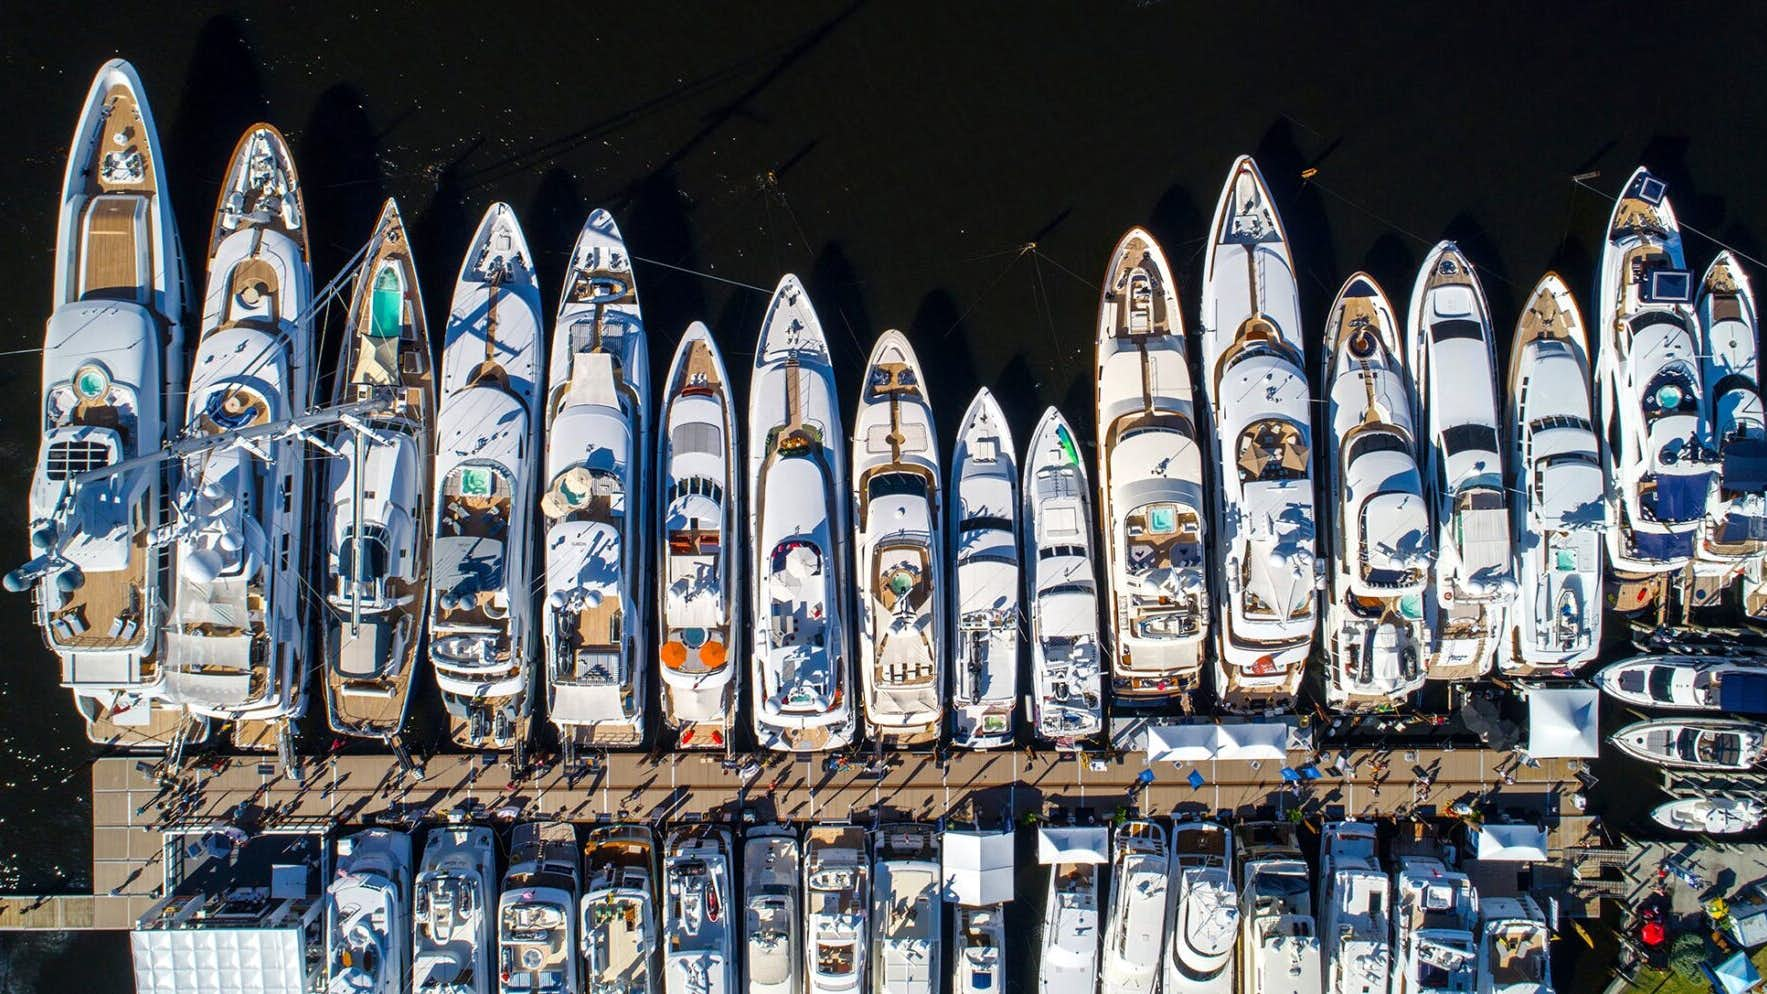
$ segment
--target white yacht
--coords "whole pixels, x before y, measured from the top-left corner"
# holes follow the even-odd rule
[[[497,839],[489,827],[450,823],[430,828],[414,888],[413,904],[412,991],[416,994],[490,994],[497,982],[492,964],[496,943],[491,920],[497,904]]]
[[[532,580],[535,479],[540,438],[540,301],[530,253],[512,208],[500,203],[489,208],[468,249],[455,288],[444,344],[434,480],[436,531],[432,547],[429,653],[455,744],[471,749],[507,749],[525,740],[532,710],[532,663],[539,635],[533,630]]]
[[[1029,621],[1032,650],[1029,719],[1036,736],[1066,750],[1077,748],[1079,740],[1098,735],[1103,729],[1102,663],[1100,657],[1097,586],[1093,570],[1093,527],[1086,471],[1074,434],[1064,417],[1052,406],[1038,422],[1025,455],[1021,513],[1022,551],[1030,594]]]
[[[251,127],[236,146],[224,181],[209,245],[209,279],[186,409],[185,439],[213,441],[185,457],[176,502],[174,593],[165,636],[166,698],[200,715],[237,722],[235,742],[262,742],[272,727],[287,738],[288,721],[305,711],[307,612],[304,591],[307,448],[297,433],[287,431],[248,440],[234,436],[243,429],[268,429],[306,411],[310,400],[314,297],[306,219],[299,185],[286,143],[276,128],[262,124]]]
[[[592,211],[579,236],[568,267],[549,352],[543,492],[540,502],[545,576],[541,616],[548,715],[567,751],[637,746],[643,742],[648,668],[642,657],[648,650],[645,601],[649,595],[647,515],[651,502],[646,473],[649,358],[631,260],[617,225],[605,210]]]
[[[1318,903],[1323,964],[1325,975],[1324,994],[1387,994],[1392,966],[1391,943],[1391,883],[1377,856],[1377,831],[1371,823],[1344,821],[1327,823],[1322,829]]]
[[[942,878],[938,829],[931,825],[899,824],[882,826],[875,832],[871,920],[875,931],[870,945],[872,994],[939,994],[942,988],[941,947],[944,941]]]
[[[1394,959],[1391,994],[1473,994],[1478,974],[1477,937],[1479,910],[1477,893],[1467,875],[1450,869],[1438,855],[1415,852],[1395,854],[1397,865],[1394,880],[1396,895],[1392,949]]]
[[[745,834],[743,854],[743,990],[752,994],[804,994],[802,846],[794,829],[781,823],[752,826]]]
[[[582,989],[576,922],[580,875],[573,826],[562,822],[517,824],[512,834],[509,864],[498,905],[498,960],[499,994],[575,994]]]
[[[1719,577],[1727,584],[1750,563],[1760,563],[1767,554],[1767,482],[1762,479],[1763,462],[1767,460],[1767,422],[1760,390],[1757,337],[1759,331],[1752,287],[1739,260],[1728,250],[1715,257],[1701,280],[1695,303],[1702,337],[1700,350],[1709,447],[1720,462],[1719,488],[1697,551],[1696,572]]]
[[[1295,840],[1295,828],[1288,822],[1242,823],[1236,845],[1242,906],[1238,980],[1240,994],[1315,994],[1322,990],[1321,950],[1311,898],[1312,874]]]
[[[741,470],[737,452],[736,410],[723,359],[706,325],[695,321],[684,333],[669,369],[658,418],[657,450],[658,504],[657,527],[661,705],[664,724],[678,732],[677,746],[692,749],[725,749],[735,720],[740,653],[743,564],[740,510]]]
[[[1767,820],[1767,805],[1752,797],[1712,797],[1696,795],[1674,798],[1651,809],[1651,818],[1660,825],[1674,831],[1712,835],[1736,834],[1751,831]]]
[[[1393,311],[1378,285],[1367,274],[1356,273],[1340,289],[1326,326],[1324,379],[1327,391],[1327,510],[1333,567],[1327,595],[1325,687],[1328,707],[1339,710],[1385,709],[1415,693],[1425,679],[1430,639],[1423,605],[1434,544],[1417,455],[1418,443],[1408,379],[1399,356],[1399,336]]]
[[[664,880],[664,994],[736,994],[734,934],[731,921],[732,877],[732,838],[727,828],[703,825],[673,830],[665,847]]]
[[[959,746],[980,749],[1012,745],[1018,682],[1021,575],[1017,531],[1019,471],[1013,437],[1004,415],[994,397],[984,388],[977,393],[961,421],[952,458],[948,523],[955,606],[951,716],[951,739]]]
[[[1167,935],[1166,923],[1169,910],[1168,890],[1170,858],[1165,831],[1154,821],[1130,818],[1112,830],[1109,896],[1104,925],[1100,991],[1104,994],[1152,994],[1158,989],[1162,969],[1161,954]]]
[[[1604,667],[1595,678],[1602,691],[1619,702],[1637,707],[1684,711],[1721,712],[1730,716],[1767,715],[1767,656],[1651,654],[1622,659]]]
[[[1133,228],[1119,240],[1110,261],[1101,300],[1096,340],[1095,387],[1100,513],[1103,538],[1111,662],[1111,692],[1115,703],[1128,707],[1159,707],[1176,703],[1189,712],[1189,698],[1200,683],[1210,610],[1205,571],[1203,458],[1181,309],[1171,268],[1158,244],[1143,229]]]
[[[1211,453],[1218,646],[1214,669],[1216,695],[1230,711],[1287,707],[1299,688],[1317,627],[1315,601],[1324,566],[1316,561],[1311,395],[1304,363],[1298,288],[1288,243],[1270,193],[1253,161],[1245,156],[1235,162],[1216,207],[1204,270],[1199,335],[1202,381],[1211,416]]]
[[[590,827],[583,848],[584,882],[579,911],[579,935],[584,962],[586,994],[656,994],[660,991],[658,958],[657,859],[654,835],[648,826],[630,824]]]
[[[1172,901],[1161,988],[1163,994],[1230,994],[1234,989],[1234,956],[1240,931],[1239,899],[1233,873],[1233,842],[1231,833],[1221,825],[1206,821],[1186,821],[1175,824],[1172,833],[1171,881],[1167,889]]]
[[[1545,913],[1534,898],[1525,894],[1518,897],[1489,899],[1482,902],[1480,939],[1481,959],[1478,994],[1554,994],[1550,965],[1550,932]]]
[[[1000,903],[982,906],[955,905],[953,909],[956,946],[951,962],[953,967],[952,994],[999,994],[1005,988],[1006,930],[1004,908]]]
[[[332,400],[338,406],[361,403],[380,405],[332,434],[333,455],[327,460],[328,503],[325,508],[326,569],[323,635],[328,721],[334,732],[392,741],[400,732],[408,710],[412,678],[427,608],[435,396],[426,319],[408,239],[396,203],[386,201],[355,285]]]
[[[41,442],[29,497],[31,561],[6,577],[7,590],[32,589],[34,617],[50,650],[60,658],[62,685],[71,689],[93,740],[151,745],[180,712],[153,703],[164,682],[158,640],[165,610],[163,552],[152,536],[165,520],[165,465],[152,460],[121,472],[101,474],[106,467],[155,454],[182,418],[181,402],[185,381],[183,319],[189,288],[174,215],[168,200],[158,137],[140,80],[130,63],[113,59],[102,66],[91,84],[70,146],[59,211],[53,305],[42,352]]]
[[[870,864],[866,831],[853,825],[813,825],[807,832],[804,844],[804,939],[806,990],[809,994],[838,994],[867,990],[866,973],[869,958]]]
[[[1426,257],[1413,288],[1405,344],[1413,394],[1413,420],[1418,429],[1426,494],[1433,508],[1436,559],[1425,599],[1425,620],[1435,639],[1426,671],[1433,680],[1472,680],[1488,675],[1509,625],[1508,610],[1517,590],[1513,575],[1509,506],[1498,421],[1500,400],[1494,333],[1490,310],[1475,270],[1455,243],[1443,240]]]
[[[403,994],[408,988],[412,946],[406,928],[412,884],[412,841],[408,833],[381,828],[371,828],[337,840],[336,875],[327,888],[325,932],[330,994]]]
[[[1608,740],[1623,752],[1645,762],[1667,767],[1713,771],[1744,771],[1752,769],[1767,758],[1767,724],[1758,721],[1720,718],[1664,718],[1631,723],[1612,734]]]
[[[903,746],[937,742],[943,725],[944,659],[947,641],[938,439],[920,365],[906,337],[893,329],[880,335],[868,361],[854,422],[851,489],[860,675],[866,731],[880,745]]]
[[[1598,343],[1594,394],[1601,425],[1602,456],[1613,526],[1606,533],[1611,566],[1621,581],[1677,571],[1688,565],[1708,511],[1713,478],[1700,359],[1700,330],[1694,309],[1692,276],[1686,270],[1679,228],[1663,181],[1640,167],[1628,181],[1612,212],[1598,276]],[[1622,611],[1647,606],[1648,597],[1621,599]]]
[[[848,613],[849,567],[845,446],[828,346],[807,293],[795,276],[781,279],[764,317],[750,387],[748,439],[749,546],[754,557],[753,626],[753,717],[756,739],[764,748],[801,752],[840,749],[853,741],[857,710],[850,689]]]
[[[1097,990],[1100,970],[1100,893],[1105,864],[1109,858],[1107,831],[1103,828],[1045,828],[1039,832],[1039,861],[1050,869],[1037,965],[1037,994],[1073,994]]]
[[[1535,286],[1518,321],[1511,348],[1506,405],[1517,596],[1513,607],[1514,637],[1498,662],[1505,674],[1522,675],[1559,670],[1572,671],[1595,658],[1600,646],[1603,599],[1603,532],[1607,524],[1605,485],[1592,418],[1587,342],[1580,313],[1560,277],[1549,273]]]

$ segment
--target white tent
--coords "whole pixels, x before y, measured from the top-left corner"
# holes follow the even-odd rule
[[[1528,692],[1529,724],[1528,754],[1535,758],[1593,758],[1598,755],[1600,742],[1598,723],[1598,689],[1586,687],[1535,688]]]
[[[137,929],[130,934],[136,994],[304,994],[308,989],[304,929],[298,924],[277,928],[201,928]]]
[[[1286,758],[1290,730],[1287,723],[1278,721],[1239,722],[1150,725],[1146,731],[1146,749],[1148,762],[1164,761],[1190,763],[1218,760],[1282,760]]]
[[[1039,842],[1038,861],[1043,864],[1064,863],[1106,863],[1109,858],[1109,844],[1108,829],[1104,827],[1052,827],[1039,830]]]
[[[985,906],[1010,901],[1014,895],[1015,844],[1013,831],[994,832],[949,830],[943,834],[942,863],[946,899],[965,906]]]
[[[1473,831],[1474,855],[1478,860],[1513,862],[1543,862],[1547,860],[1547,837],[1545,831],[1533,825],[1521,824],[1488,824]]]

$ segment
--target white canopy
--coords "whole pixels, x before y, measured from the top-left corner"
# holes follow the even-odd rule
[[[136,994],[304,994],[308,989],[303,929],[298,925],[280,928],[188,928],[133,931],[130,935]]]
[[[1196,762],[1215,760],[1283,760],[1286,756],[1289,733],[1289,724],[1279,721],[1249,721],[1239,722],[1150,725],[1146,731],[1147,761]]]
[[[1109,858],[1108,828],[1101,827],[1056,827],[1039,829],[1038,861],[1043,864],[1064,863],[1107,863]]]
[[[985,906],[1010,901],[1014,895],[1015,844],[1013,831],[994,832],[947,830],[943,835],[942,854],[944,887],[946,899],[965,906]]]
[[[1593,687],[1534,688],[1528,692],[1529,720],[1528,754],[1535,758],[1592,758],[1598,756],[1600,741],[1598,722],[1598,690]]]
[[[1520,824],[1489,824],[1473,830],[1474,857],[1481,860],[1513,862],[1543,862],[1547,860],[1547,839],[1545,831],[1534,825]]]

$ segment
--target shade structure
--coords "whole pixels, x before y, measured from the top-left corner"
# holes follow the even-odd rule
[[[983,906],[1003,903],[1012,899],[1014,894],[1015,843],[1012,831],[993,832],[948,830],[943,836],[942,865],[946,899],[964,906]]]
[[[1066,863],[1106,863],[1109,858],[1109,840],[1107,827],[1045,827],[1039,831],[1038,859],[1041,864]]]
[[[1489,824],[1473,830],[1474,856],[1480,860],[1498,862],[1543,862],[1547,860],[1547,837],[1545,831],[1534,825],[1520,824]]]
[[[1529,724],[1528,754],[1536,758],[1595,758],[1599,752],[1598,692],[1593,686],[1537,688],[1528,692]]]
[[[1706,968],[1716,994],[1749,994],[1759,989],[1762,977],[1747,954],[1739,951],[1714,966]]]
[[[308,989],[307,960],[302,928],[218,928],[138,929],[131,933],[131,949],[137,994],[304,994]]]
[[[1281,760],[1285,758],[1290,734],[1289,724],[1279,721],[1246,721],[1236,722],[1152,725],[1147,728],[1145,741],[1148,762],[1198,762],[1217,760]]]

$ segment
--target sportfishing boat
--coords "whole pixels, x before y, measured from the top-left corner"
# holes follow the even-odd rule
[[[565,822],[523,823],[513,829],[510,860],[498,906],[499,994],[568,994],[582,990],[575,920],[577,910],[580,875],[573,826]]]
[[[491,961],[496,943],[491,924],[497,901],[497,841],[491,828],[450,823],[429,829],[413,895],[413,945],[411,990],[418,994],[489,994],[496,980]]]
[[[1205,265],[1200,314],[1201,373],[1210,413],[1214,543],[1219,651],[1214,660],[1215,693],[1230,711],[1287,707],[1299,688],[1317,627],[1315,603],[1324,565],[1316,561],[1311,396],[1305,367],[1298,287],[1288,242],[1269,191],[1251,157],[1235,161],[1215,210]]]
[[[1353,821],[1328,822],[1322,830],[1318,900],[1326,994],[1385,994],[1391,981],[1391,883],[1377,856],[1377,836],[1373,824]]]
[[[795,830],[781,823],[752,826],[745,834],[743,857],[743,990],[755,994],[803,994],[805,962],[802,945],[802,887],[801,846]]]
[[[1506,674],[1525,675],[1554,670],[1573,671],[1596,657],[1601,639],[1603,552],[1601,534],[1607,526],[1605,485],[1593,423],[1587,341],[1579,310],[1560,277],[1549,273],[1535,286],[1518,321],[1511,351],[1506,399],[1517,597],[1513,607],[1514,639],[1498,663]]]
[[[732,890],[732,841],[729,831],[723,827],[702,825],[677,829],[670,833],[665,851],[664,954],[665,994],[735,994],[734,936],[728,912]]]
[[[649,406],[649,357],[631,261],[617,225],[605,210],[592,211],[572,252],[550,346],[547,384],[544,491],[541,498],[545,576],[542,617],[548,714],[568,754],[585,748],[631,747],[643,742],[648,668],[640,658],[649,648],[644,601],[649,591],[647,509],[651,502],[645,463]]]
[[[1701,333],[1694,310],[1692,276],[1686,269],[1680,233],[1664,182],[1642,168],[1634,172],[1614,207],[1602,256],[1598,284],[1599,341],[1594,392],[1602,429],[1602,457],[1613,527],[1606,531],[1611,567],[1623,583],[1682,569],[1690,562],[1707,515],[1715,468],[1706,442],[1710,438],[1699,354]],[[1631,598],[1623,590],[1618,608],[1628,611],[1647,606],[1652,596],[1641,591]]]
[[[1622,703],[1640,707],[1687,711],[1723,712],[1732,715],[1767,715],[1767,656],[1669,655],[1639,655],[1604,666],[1596,678],[1602,691]]]
[[[870,894],[870,863],[865,831],[853,825],[812,825],[804,841],[804,951],[808,994],[834,994],[866,990],[865,977],[868,957]]]
[[[1050,869],[1037,969],[1039,994],[1072,994],[1097,990],[1100,968],[1099,903],[1104,865],[1109,858],[1107,834],[1105,828],[1045,828],[1039,833],[1039,861]]]
[[[1622,751],[1640,760],[1662,766],[1713,771],[1743,771],[1751,769],[1767,758],[1767,724],[1752,720],[1664,718],[1631,723],[1610,736],[1610,741]]]
[[[1240,824],[1236,845],[1242,902],[1239,974],[1240,994],[1312,994],[1321,990],[1321,951],[1311,899],[1311,872],[1295,840],[1295,827],[1289,822],[1255,822]]]
[[[942,878],[938,827],[920,824],[885,825],[876,830],[873,848],[875,856],[871,918],[875,930],[870,946],[872,987],[873,994],[939,994],[942,986],[940,951],[944,937]]]
[[[1479,902],[1476,891],[1467,875],[1450,869],[1439,855],[1411,852],[1398,855],[1393,889],[1397,892],[1394,921],[1392,994],[1472,994],[1478,975]]]
[[[1749,563],[1767,558],[1767,482],[1763,470],[1767,463],[1767,421],[1760,392],[1757,346],[1758,325],[1753,290],[1737,257],[1725,250],[1716,257],[1703,275],[1695,303],[1702,340],[1700,350],[1708,435],[1706,443],[1720,463],[1718,492],[1697,551],[1696,573],[1715,576],[1727,585]]]
[[[1656,806],[1651,812],[1652,819],[1662,826],[1675,831],[1713,835],[1737,834],[1753,830],[1767,820],[1767,805],[1753,798],[1729,797],[1688,796],[1674,799]]]
[[[1481,920],[1479,994],[1553,994],[1549,949],[1550,933],[1546,916],[1532,896],[1487,899],[1481,902]]]
[[[1370,277],[1360,273],[1352,275],[1340,290],[1327,321],[1323,377],[1328,395],[1327,503],[1333,566],[1327,597],[1326,630],[1326,705],[1339,711],[1388,708],[1417,691],[1425,678],[1430,641],[1423,605],[1434,545],[1417,457],[1417,437],[1408,380],[1400,359],[1397,324],[1385,295]]]
[[[585,966],[586,991],[590,994],[651,994],[658,990],[658,923],[656,889],[656,857],[654,835],[648,826],[631,824],[590,827],[583,848],[584,886],[579,911],[580,942]]]
[[[1161,988],[1165,994],[1229,994],[1234,988],[1234,953],[1241,926],[1237,889],[1233,877],[1233,842],[1231,833],[1219,824],[1202,820],[1175,823],[1172,833],[1172,878],[1168,891],[1174,899]]]
[[[408,711],[411,683],[428,603],[432,445],[435,405],[430,344],[416,270],[397,205],[386,201],[355,285],[332,400],[335,406],[373,401],[380,409],[351,417],[352,423],[333,432],[330,444],[335,452],[327,461],[326,572],[323,634],[328,720],[334,732],[391,741],[399,733]]]
[[[941,534],[941,480],[937,436],[919,362],[905,336],[893,329],[880,335],[868,361],[853,428],[852,493],[860,671],[867,734],[881,746],[905,746],[937,741],[942,728],[946,634],[945,550]]]
[[[1017,529],[1019,471],[1013,436],[998,403],[984,387],[971,402],[960,425],[952,458],[948,523],[956,618],[951,715],[951,738],[958,746],[979,749],[1009,746],[1014,739],[1014,714],[1018,697],[1020,569]]]
[[[181,415],[184,384],[183,315],[189,290],[174,214],[167,198],[159,140],[140,80],[130,63],[113,59],[102,66],[90,86],[70,148],[59,210],[54,297],[42,353],[41,442],[29,497],[31,560],[4,579],[8,591],[32,590],[34,616],[48,647],[61,661],[61,685],[71,688],[93,741],[160,746],[183,712],[153,703],[163,684],[158,638],[165,610],[163,552],[153,537],[165,520],[166,466],[149,458],[124,471],[108,468],[156,454]]]
[[[1126,707],[1152,707],[1179,702],[1188,713],[1190,696],[1200,682],[1209,611],[1205,566],[1203,461],[1182,316],[1170,267],[1158,244],[1143,229],[1133,228],[1120,239],[1111,258],[1101,299],[1096,341],[1095,386],[1100,515],[1103,526],[1113,700]]]
[[[838,749],[852,742],[856,726],[855,706],[849,689],[847,501],[839,489],[846,479],[844,438],[828,347],[809,297],[794,275],[781,279],[764,317],[751,381],[748,426],[749,539],[754,556],[755,582],[752,603],[754,725],[756,738],[764,748],[798,752]]]
[[[249,128],[234,150],[221,191],[209,242],[209,279],[186,409],[185,441],[207,443],[184,457],[176,504],[173,600],[165,634],[166,699],[197,714],[236,722],[235,743],[254,747],[277,737],[292,762],[289,721],[305,712],[307,610],[302,588],[306,557],[306,446],[290,422],[309,406],[314,299],[305,209],[288,147],[277,129],[262,123]]]
[[[1516,593],[1512,559],[1509,504],[1499,432],[1499,399],[1494,331],[1489,308],[1475,270],[1455,243],[1443,240],[1426,257],[1413,288],[1405,344],[1413,394],[1413,421],[1420,432],[1421,461],[1427,496],[1433,508],[1435,564],[1425,598],[1425,621],[1435,640],[1426,672],[1435,680],[1471,680],[1488,674],[1509,624],[1508,611]]]
[[[959,906],[954,907],[957,948],[954,960],[953,994],[992,994],[1004,988],[1006,944],[1004,910],[999,904],[981,907]]]
[[[1053,406],[1044,413],[1032,435],[1023,470],[1021,525],[1025,533],[1022,546],[1030,594],[1029,617],[1032,648],[1031,693],[1028,702],[1029,718],[1036,735],[1062,749],[1077,749],[1079,740],[1099,734],[1104,727],[1096,584],[1092,564],[1092,520],[1085,466],[1071,428]]]
[[[677,746],[694,749],[724,749],[735,718],[741,640],[740,611],[743,570],[740,515],[741,471],[737,453],[736,413],[724,362],[707,326],[696,321],[685,331],[670,366],[658,421],[658,611],[661,700],[664,725],[678,732]]]
[[[327,887],[325,927],[330,994],[402,994],[406,989],[412,949],[405,929],[412,881],[412,840],[408,833],[373,827],[337,840],[337,874]]]
[[[540,425],[540,301],[530,253],[512,208],[499,202],[488,210],[470,244],[456,284],[443,349],[443,380],[437,420],[435,487],[436,531],[432,547],[429,652],[454,741],[465,748],[510,748],[525,740],[532,709],[532,660],[536,645],[531,592],[533,517]]]
[[[1112,829],[1109,900],[1106,906],[1100,991],[1106,994],[1154,994],[1161,976],[1161,954],[1166,935],[1170,859],[1165,832],[1157,823],[1144,819],[1129,819]]]

